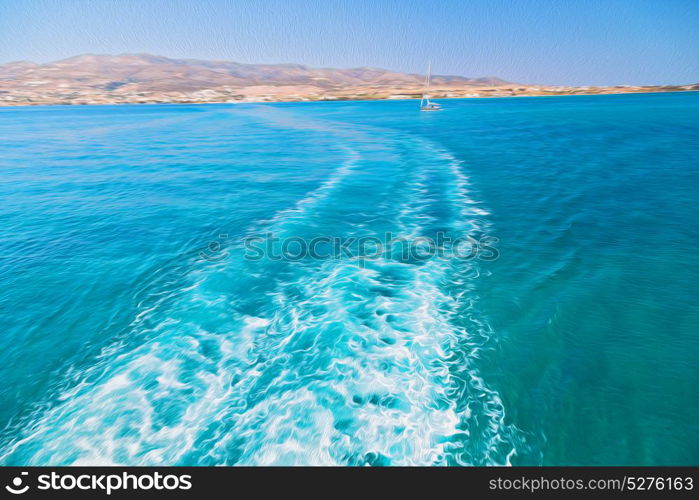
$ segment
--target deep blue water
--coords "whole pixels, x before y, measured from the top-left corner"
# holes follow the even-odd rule
[[[696,291],[699,280],[699,93],[447,100],[439,113],[418,113],[415,101],[220,105],[154,105],[0,108],[0,463],[5,464],[588,464],[699,464],[699,310]],[[411,242],[420,237],[490,237],[497,258],[465,258],[447,252],[427,258],[404,258],[389,250],[364,258],[248,259],[244,241],[320,237],[381,237],[387,233]]]

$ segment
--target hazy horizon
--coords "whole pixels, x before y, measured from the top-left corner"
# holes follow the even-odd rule
[[[128,0],[122,2],[29,0],[22,2],[0,4],[0,64],[23,60],[45,63],[85,54],[147,54],[177,59],[225,60],[249,64],[299,64],[316,68],[372,67],[407,73],[425,74],[428,58],[432,60],[434,74],[473,77],[495,76],[511,82],[577,86],[689,84],[699,82],[699,35],[694,27],[699,19],[699,2],[672,0],[665,2],[549,2],[536,0],[521,3],[442,0],[429,5],[417,0],[387,0],[342,2],[301,0],[257,2],[253,1],[211,0],[196,3],[157,0],[144,4]]]

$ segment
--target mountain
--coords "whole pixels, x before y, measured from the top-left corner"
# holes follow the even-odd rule
[[[97,55],[87,54],[44,64],[22,61],[0,65],[0,101],[14,98],[56,102],[80,102],[85,99],[100,100],[108,102],[160,101],[164,100],[183,101],[239,99],[269,96],[276,97],[296,97],[335,98],[380,93],[421,92],[425,76],[364,67],[347,69],[315,68],[297,64],[245,64],[228,61],[214,61],[191,59],[176,59],[146,54]],[[504,85],[508,83],[495,77],[477,78],[437,75],[432,78],[433,88],[443,90]]]
[[[87,54],[44,64],[22,61],[0,65],[0,105],[149,103],[156,102],[189,103],[261,101],[284,101],[403,98],[419,97],[424,89],[424,75],[395,72],[383,69],[362,67],[347,69],[317,68],[296,64],[245,64],[228,61],[187,59],[177,59],[146,54],[97,55]],[[699,90],[698,85],[586,87],[535,86],[509,83],[496,77],[471,78],[451,75],[435,75],[429,92],[434,97],[488,97],[526,95],[550,95],[685,91]]]

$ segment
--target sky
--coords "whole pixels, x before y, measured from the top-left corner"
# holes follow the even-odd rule
[[[433,73],[474,77],[495,76],[514,82],[559,85],[632,85],[699,83],[699,0],[301,0],[0,0],[0,63],[21,60],[47,62],[85,53],[147,53],[177,58],[223,59],[247,63],[297,63],[320,67],[377,67],[406,72],[425,73],[428,60],[432,60]]]

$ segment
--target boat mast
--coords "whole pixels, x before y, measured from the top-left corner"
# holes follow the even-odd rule
[[[428,63],[428,71],[425,82],[425,89],[422,95],[420,103],[420,111],[437,111],[441,109],[440,105],[436,103],[431,103],[430,98],[429,92],[431,83],[431,60]]]
[[[423,103],[426,99],[428,106],[430,102],[429,99],[429,91],[431,76],[431,61],[432,60],[428,61],[428,71],[425,82],[425,89],[422,96],[421,102],[421,106],[423,106]]]
[[[429,61],[428,64],[428,71],[426,83],[427,91],[429,91],[430,84],[431,78],[431,61]]]

